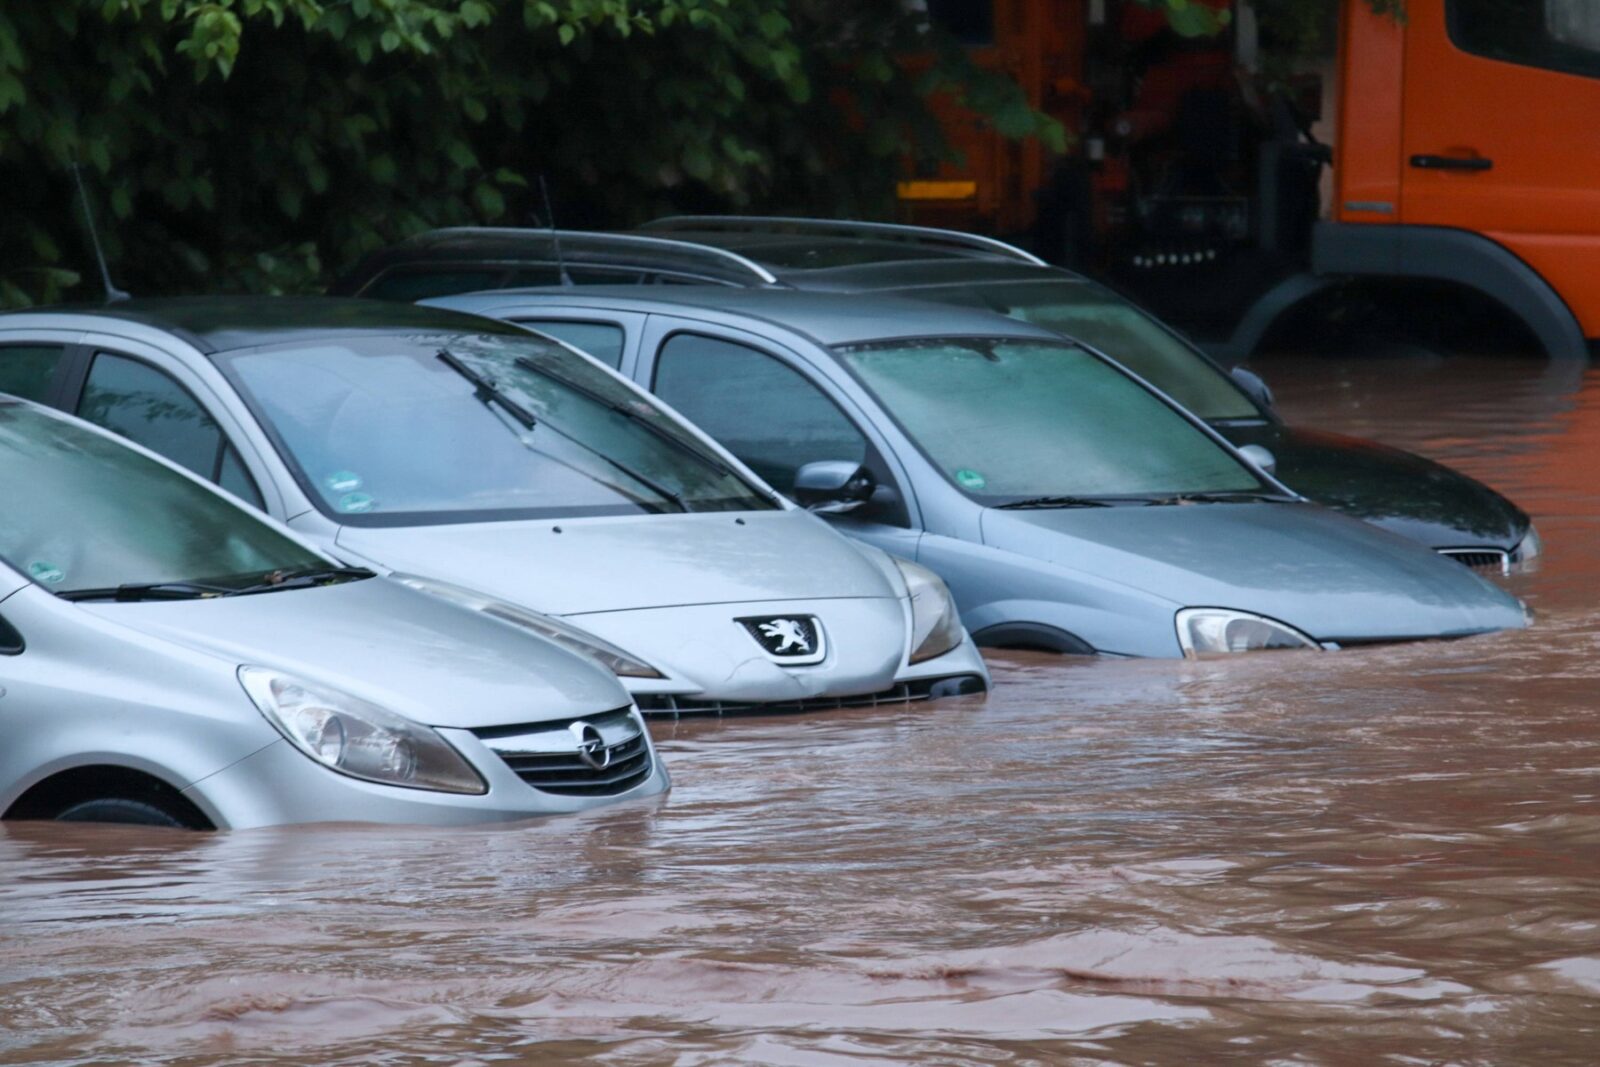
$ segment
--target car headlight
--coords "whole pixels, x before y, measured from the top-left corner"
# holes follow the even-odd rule
[[[1542,539],[1534,525],[1530,524],[1527,532],[1522,540],[1513,551],[1511,560],[1512,564],[1526,564],[1536,560],[1543,554],[1543,548]]]
[[[437,596],[534,633],[570,650],[589,656],[617,675],[624,677],[657,679],[665,677],[660,671],[609,642],[567,623],[449,583],[407,574],[392,574],[392,578],[409,587]]]
[[[465,794],[484,794],[488,786],[468,762],[433,729],[363,700],[278,671],[246,665],[239,668],[239,681],[263,715],[299,750],[330,769],[354,778],[395,786]]]
[[[1306,635],[1283,623],[1264,617],[1240,611],[1216,608],[1189,608],[1178,611],[1176,618],[1178,638],[1185,655],[1191,657],[1202,654],[1243,652],[1259,650],[1303,648],[1320,649],[1320,645]]]
[[[915,664],[944,654],[960,644],[964,636],[964,630],[952,597],[942,579],[926,568],[911,562],[894,559],[908,586],[912,610],[912,635],[909,662]]]

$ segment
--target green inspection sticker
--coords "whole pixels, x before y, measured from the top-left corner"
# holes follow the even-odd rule
[[[362,480],[356,473],[346,470],[340,470],[328,475],[325,479],[325,484],[331,491],[345,493],[352,492],[362,487]]]
[[[340,498],[337,505],[339,510],[346,513],[364,513],[373,510],[376,504],[375,499],[369,494],[358,492],[350,492]]]
[[[987,484],[986,478],[980,472],[962,467],[954,472],[955,481],[961,488],[972,491],[984,490]]]
[[[65,574],[61,569],[53,564],[42,561],[36,561],[29,565],[28,572],[32,578],[43,583],[57,584],[64,580]]]

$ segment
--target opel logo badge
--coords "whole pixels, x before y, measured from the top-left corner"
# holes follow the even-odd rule
[[[577,751],[581,760],[592,769],[598,771],[605,770],[611,762],[612,752],[605,742],[599,730],[587,721],[579,720],[571,724],[568,729],[574,736],[577,742]]]

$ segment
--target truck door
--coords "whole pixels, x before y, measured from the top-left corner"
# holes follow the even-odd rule
[[[1546,279],[1569,306],[1589,338],[1600,337],[1600,41],[1600,5],[1590,0],[1411,0],[1405,29],[1400,222],[1458,228],[1483,234],[1513,252]]]

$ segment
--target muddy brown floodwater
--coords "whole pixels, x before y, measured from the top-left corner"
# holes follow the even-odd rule
[[[1031,656],[995,659],[996,691],[985,700],[793,718],[658,724],[677,787],[665,803],[508,828],[470,831],[328,827],[207,835],[11,823],[0,829],[0,1061],[11,1063],[486,1063],[1055,1064],[1577,1064],[1600,1060],[1600,377],[1517,363],[1342,362],[1288,358],[1260,364],[1293,420],[1376,437],[1448,461],[1508,491],[1535,514],[1548,546],[1541,570],[1510,582],[1539,612],[1532,631],[1450,643],[1201,662],[1066,662]]]

